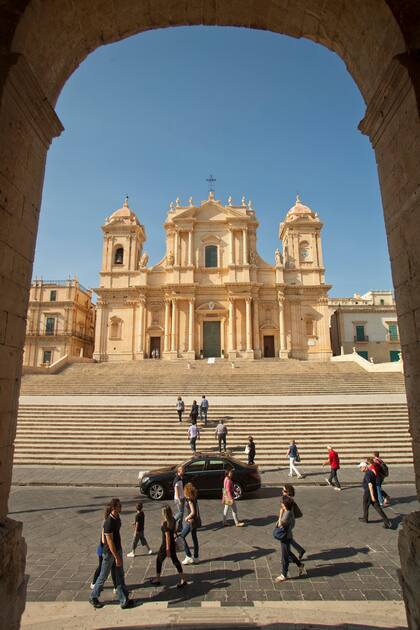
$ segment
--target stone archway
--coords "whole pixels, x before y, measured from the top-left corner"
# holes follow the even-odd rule
[[[0,622],[11,628],[18,627],[25,597],[25,587],[23,579],[25,549],[19,524],[6,518],[10,484],[27,306],[47,150],[53,138],[61,134],[62,128],[53,108],[66,80],[89,53],[100,46],[150,29],[181,25],[223,25],[262,29],[297,37],[306,37],[327,47],[341,56],[367,104],[366,115],[360,125],[361,131],[370,137],[377,158],[402,343],[418,494],[420,487],[420,252],[418,242],[420,219],[420,52],[420,7],[415,0],[323,0],[264,0],[245,2],[226,0],[100,0],[77,0],[71,3],[58,3],[54,0],[3,0],[0,10],[1,55],[0,74],[0,453],[0,599]],[[420,512],[407,517],[400,539],[403,585],[411,628],[420,626],[420,599],[418,595],[420,556]]]

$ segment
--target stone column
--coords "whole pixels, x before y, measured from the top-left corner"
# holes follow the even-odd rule
[[[145,299],[140,297],[139,306],[139,316],[138,314],[139,319],[138,346],[138,353],[143,360],[144,354],[145,350],[144,345],[145,321],[146,310],[145,307]]]
[[[234,237],[232,228],[230,228],[229,233],[229,246],[230,250],[229,255],[229,263],[230,265],[234,265],[234,258],[235,260],[234,253]]]
[[[246,351],[252,351],[252,337],[251,314],[251,308],[252,298],[248,296],[245,300],[246,306]]]
[[[179,234],[177,230],[176,230],[174,234],[174,265],[177,266],[179,265]]]
[[[286,351],[286,340],[285,331],[284,308],[284,297],[281,293],[278,295],[279,317],[279,357],[283,357]]]
[[[177,303],[176,299],[172,299],[172,305],[171,338],[171,349],[172,353],[177,351],[176,342],[177,318]]]
[[[236,349],[236,332],[235,309],[235,302],[234,298],[230,298],[229,301],[229,343],[230,347],[229,350],[234,353]]]
[[[247,228],[243,228],[242,232],[243,236],[243,263],[244,265],[248,264],[248,247],[247,232]]]
[[[253,323],[254,345],[254,350],[259,353],[260,350],[260,342],[259,319],[259,310],[258,301],[254,296],[253,303]]]
[[[189,301],[189,318],[188,341],[188,351],[192,353],[193,351],[194,353],[194,306],[195,300],[196,299],[192,298]]]
[[[171,304],[169,299],[165,299],[165,311],[164,334],[164,352],[169,352],[170,344],[169,345],[170,333],[170,308]]]
[[[188,233],[188,266],[192,266],[193,262],[192,261],[193,258],[192,253],[192,237],[193,233],[191,229]]]

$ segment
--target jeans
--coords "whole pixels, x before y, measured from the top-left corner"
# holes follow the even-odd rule
[[[176,531],[179,532],[182,530],[183,526],[183,522],[185,506],[185,498],[181,499],[175,499],[176,513],[174,514],[174,518],[176,522]]]
[[[378,499],[379,504],[381,505],[384,503],[384,499],[389,499],[389,496],[382,488],[383,479],[378,478],[376,482],[376,484]]]
[[[371,504],[381,517],[385,525],[390,526],[390,521],[385,513],[382,509],[378,502],[379,501],[372,502],[371,497],[369,490],[365,490],[363,497],[363,518],[368,522],[368,511]]]
[[[223,522],[225,523],[229,508],[230,508],[232,513],[233,519],[236,525],[239,522],[237,512],[237,507],[235,502],[230,506],[225,504],[224,506],[223,515]]]
[[[200,408],[200,420],[203,420],[203,416],[204,418],[204,423],[206,426],[207,422],[207,419],[208,409],[206,408]]]
[[[282,574],[287,577],[290,560],[295,563],[298,567],[302,566],[302,562],[291,552],[290,548],[292,540],[287,540],[285,541],[281,541],[281,552],[282,570]]]
[[[341,488],[341,485],[338,479],[337,474],[337,470],[332,468],[331,469],[329,477],[329,482],[333,485],[339,488]]]
[[[192,527],[191,522],[185,522],[184,526],[180,534],[183,539],[184,543],[184,549],[186,556],[191,557],[191,552],[187,542],[186,538],[190,532],[192,538],[194,549],[194,558],[199,558],[199,545],[197,535],[197,529]]]
[[[196,452],[196,445],[197,437],[193,437],[195,438],[190,438],[190,446],[192,451],[195,452]]]
[[[103,556],[101,555],[99,556],[98,557],[98,566],[96,570],[92,579],[92,583],[95,584],[100,574],[102,566]],[[115,568],[115,564],[113,564],[111,570],[111,576],[113,584],[114,589],[116,589],[117,585],[116,579]]]
[[[104,584],[110,573],[114,565],[115,567],[115,574],[117,595],[120,603],[122,605],[126,604],[128,597],[128,590],[125,584],[124,570],[122,565],[118,567],[116,565],[114,557],[109,550],[104,549],[101,570],[99,576],[96,581],[94,589],[91,592],[91,599],[98,599],[103,589]],[[122,549],[118,549],[117,552],[121,559],[123,558]]]
[[[223,450],[226,451],[226,434],[221,434],[223,435],[218,435],[219,451],[220,452],[222,452],[222,442],[224,446]]]
[[[305,550],[293,537],[290,541],[290,547],[294,547],[298,553],[299,555],[303,556],[304,552],[305,554]]]

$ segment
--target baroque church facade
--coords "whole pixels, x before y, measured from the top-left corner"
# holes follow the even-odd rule
[[[186,359],[192,360],[204,357],[258,359],[266,357],[293,358],[302,360],[327,361],[331,355],[328,296],[322,252],[321,232],[323,225],[318,215],[298,199],[279,227],[279,239],[283,245],[273,253],[274,263],[264,261],[257,252],[257,229],[259,224],[251,204],[243,198],[240,205],[234,205],[231,198],[225,206],[210,192],[207,199],[195,206],[191,198],[185,207],[178,200],[171,204],[164,226],[166,234],[166,256],[154,266],[148,266],[148,255],[145,251],[146,231],[125,199],[124,206],[107,218],[103,227],[103,249],[100,286],[94,291],[98,294],[94,358],[100,361],[140,360],[154,356],[167,360]]]

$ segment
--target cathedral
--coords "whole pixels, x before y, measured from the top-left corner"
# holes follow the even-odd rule
[[[148,266],[148,255],[145,251],[146,231],[126,199],[123,206],[106,219],[103,227],[103,248],[100,287],[94,290],[98,294],[94,358],[101,361],[141,360],[152,357],[166,360],[211,358],[246,359],[251,360],[272,357],[326,362],[331,356],[328,297],[329,285],[325,284],[321,237],[322,223],[319,216],[297,198],[279,227],[279,247],[273,253],[273,262],[264,261],[257,252],[257,229],[259,224],[252,204],[244,199],[236,206],[230,196],[226,205],[215,199],[214,192],[210,192],[207,199],[195,206],[191,197],[188,204],[171,203],[164,226],[166,234],[166,256],[154,266]]]

